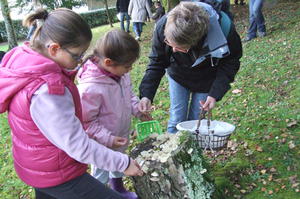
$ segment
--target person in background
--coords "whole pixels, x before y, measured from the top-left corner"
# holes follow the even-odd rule
[[[146,20],[147,14],[147,12],[149,16],[151,19],[152,15],[151,8],[148,2],[148,0],[130,0],[130,2],[128,10],[129,15],[130,15],[133,22],[133,29],[136,35],[135,39],[139,41],[140,41],[141,36],[143,29],[143,25]]]
[[[93,54],[90,58],[78,73],[78,87],[81,99],[83,115],[83,120],[86,130],[90,137],[94,139],[98,142],[114,150],[124,153],[128,146],[131,123],[131,115],[139,118],[144,121],[152,119],[148,111],[142,112],[139,108],[139,99],[134,94],[131,87],[131,82],[129,72],[132,68],[133,63],[138,59],[140,51],[139,43],[129,34],[119,30],[113,30],[106,33],[96,44]],[[100,168],[96,165],[92,165],[92,175],[101,182],[105,184],[109,182],[111,188],[118,192],[127,199],[138,199],[137,195],[133,192],[130,192],[125,189],[122,178],[124,176],[123,172],[109,172]],[[122,165],[122,158],[115,163]]]
[[[26,38],[26,40],[30,40],[30,39],[34,33],[37,28],[37,22],[35,21],[34,20],[30,26],[29,24],[29,28]]]
[[[92,34],[89,26],[80,15],[68,9],[60,8],[49,13],[45,10],[40,10],[26,17],[24,21],[31,23],[37,19],[44,20],[43,25],[38,27],[32,39],[21,46],[17,47],[6,53],[0,66],[0,113],[8,112],[8,121],[11,129],[14,163],[15,170],[20,179],[34,188],[37,199],[125,199],[120,194],[110,189],[87,173],[87,164],[93,164],[105,170],[123,172],[127,175],[142,175],[143,173],[137,163],[126,155],[108,148],[88,137],[82,125],[82,112],[78,90],[73,81],[76,73],[76,69],[89,45],[92,38]]]
[[[264,0],[249,0],[249,26],[246,38],[242,41],[247,42],[257,37],[265,37],[266,35],[266,31],[265,20],[262,11]]]
[[[130,29],[130,18],[128,14],[128,8],[130,0],[117,0],[116,5],[117,12],[120,13],[120,25],[122,30],[127,32],[128,33],[130,32],[129,27]],[[126,17],[126,30],[124,26],[124,21]]]
[[[230,83],[234,81],[234,78],[240,66],[240,59],[242,55],[242,47],[240,38],[234,27],[233,23],[229,24],[228,35],[224,35],[218,20],[218,15],[214,9],[209,5],[201,2],[181,2],[166,15],[161,18],[156,25],[153,35],[152,44],[152,50],[149,56],[150,62],[147,68],[139,88],[142,108],[146,110],[150,107],[160,82],[166,71],[169,84],[170,104],[170,117],[167,130],[170,133],[177,133],[176,125],[182,121],[198,119],[200,110],[200,102],[203,109],[207,111],[215,107],[215,103],[221,99],[230,88]]]
[[[153,21],[154,19],[156,23],[165,13],[165,10],[161,4],[161,2],[157,1],[154,3],[156,11],[152,17]]]

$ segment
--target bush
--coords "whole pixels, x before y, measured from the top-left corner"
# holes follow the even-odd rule
[[[94,10],[81,13],[80,14],[86,21],[89,24],[90,28],[106,24],[108,24],[108,21],[105,9],[96,9],[98,10]],[[22,26],[22,20],[20,19],[18,20],[12,20],[17,40],[24,39],[25,39],[27,35],[28,29],[27,27]],[[0,42],[8,41],[7,40],[7,35],[4,21],[0,21]],[[116,22],[117,20],[116,14],[117,12],[115,7],[111,7],[110,6],[109,11],[110,16],[112,16],[113,22]]]

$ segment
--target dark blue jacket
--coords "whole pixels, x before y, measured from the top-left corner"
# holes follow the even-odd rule
[[[130,0],[117,0],[116,5],[117,12],[128,12],[128,8]]]
[[[220,100],[230,88],[230,83],[234,81],[234,78],[240,66],[240,59],[242,55],[242,47],[240,38],[233,24],[231,24],[229,33],[226,38],[228,47],[230,54],[225,56],[222,58],[213,58],[207,50],[207,46],[204,45],[207,37],[202,39],[199,44],[191,48],[188,53],[173,52],[171,47],[164,42],[165,38],[164,33],[165,26],[167,19],[167,15],[165,15],[157,22],[152,41],[152,50],[149,56],[150,62],[148,66],[139,88],[140,92],[140,97],[148,97],[152,102],[162,77],[164,76],[166,69],[171,78],[184,87],[188,89],[192,92],[208,93],[208,95],[213,97],[217,100]],[[197,64],[199,57],[203,58],[203,61]],[[218,37],[213,37],[217,40]]]

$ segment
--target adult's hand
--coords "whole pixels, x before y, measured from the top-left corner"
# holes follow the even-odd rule
[[[140,165],[134,160],[130,158],[130,164],[128,168],[124,171],[124,174],[127,176],[141,176],[143,175],[143,171],[141,169]]]
[[[206,111],[208,111],[214,108],[215,107],[216,99],[210,96],[209,95],[204,103],[204,101],[200,101],[200,104],[202,108]]]
[[[144,97],[140,100],[140,101],[138,105],[138,108],[140,112],[144,114],[148,114],[149,111],[150,113],[151,107],[151,102],[148,98]]]

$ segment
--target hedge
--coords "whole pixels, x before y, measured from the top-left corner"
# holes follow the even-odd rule
[[[91,28],[102,25],[107,24],[108,24],[108,21],[105,9],[96,9],[98,10],[86,11],[88,12],[79,13],[85,20],[89,25]],[[16,34],[17,40],[24,39],[25,39],[28,31],[28,28],[22,26],[22,19],[18,19],[20,20],[12,20],[14,29]],[[7,40],[7,35],[4,21],[0,21],[0,42],[8,41]],[[113,22],[117,22],[117,18],[116,16],[117,12],[115,7],[110,7],[109,10],[110,15],[113,16]]]

